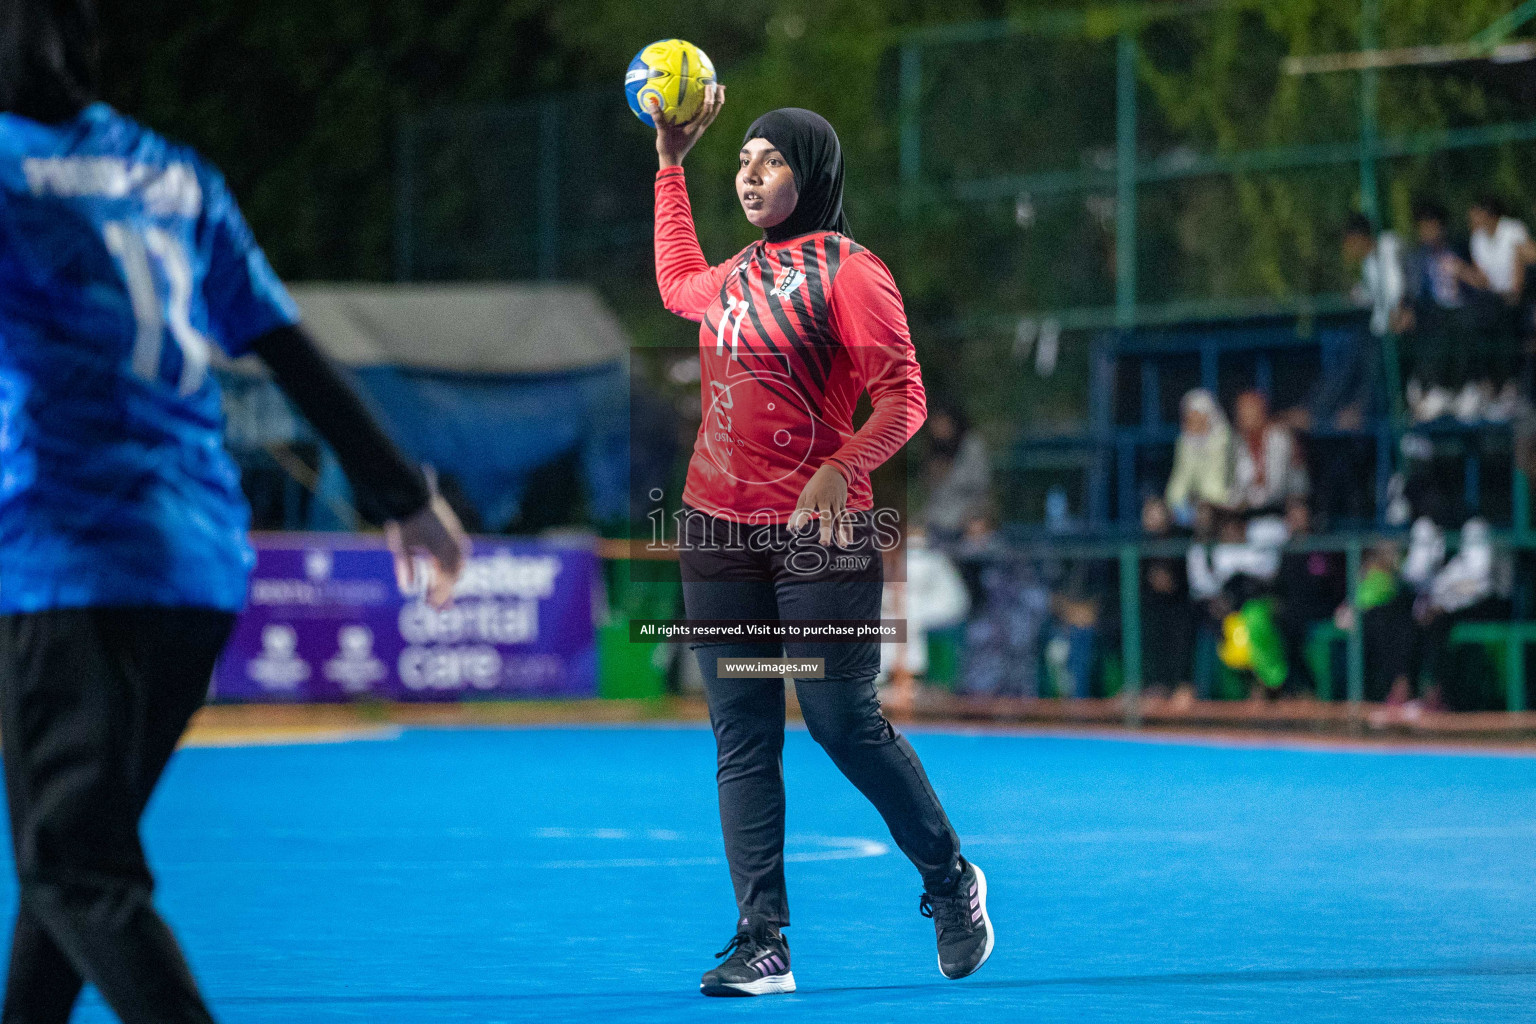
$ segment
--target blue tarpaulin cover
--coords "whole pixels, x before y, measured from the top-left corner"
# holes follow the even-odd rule
[[[452,477],[487,529],[497,530],[517,516],[532,472],[565,455],[577,454],[591,517],[599,521],[620,518],[626,513],[628,433],[627,336],[593,290],[577,285],[304,285],[293,287],[308,329],[331,357],[347,367],[390,433],[411,456]],[[225,369],[229,442],[235,451],[309,439],[310,435],[255,364],[245,363]],[[328,454],[323,459],[308,522],[288,525],[323,528],[353,525],[338,521],[334,509],[351,505],[346,481]]]

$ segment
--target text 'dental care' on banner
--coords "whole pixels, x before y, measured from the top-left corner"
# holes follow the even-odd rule
[[[256,537],[257,561],[246,606],[214,674],[214,699],[237,701],[341,701],[358,699],[443,700],[558,696],[587,697],[596,695],[597,663],[592,601],[598,564],[593,550],[532,540],[478,539],[450,606],[440,610],[398,591],[391,557],[380,539],[344,534],[269,534]]]

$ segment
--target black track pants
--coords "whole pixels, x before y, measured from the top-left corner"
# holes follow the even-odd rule
[[[874,685],[880,653],[876,643],[789,642],[694,644],[706,688],[712,725],[716,739],[720,812],[726,852],[740,915],[783,927],[790,923],[784,875],[785,796],[781,756],[784,739],[785,697],[782,680],[721,678],[716,667],[718,658],[824,658],[825,679],[796,679],[796,693],[809,733],[882,816],[897,845],[912,862],[930,891],[944,891],[958,877],[959,841],[911,745],[882,714]],[[871,620],[880,618],[882,567],[867,522],[856,529],[853,561],[823,564],[822,553],[806,551],[815,541],[791,537],[785,527],[761,526],[706,548],[700,535],[720,521],[695,516],[685,532],[682,559],[685,606],[690,620]]]
[[[212,1021],[175,939],[152,905],[152,880],[140,842],[138,821],[191,716],[204,700],[214,663],[235,621],[227,612],[190,608],[84,608],[0,616],[0,724],[11,829],[20,890],[3,1010],[3,1024],[65,1024],[84,981],[94,985],[124,1024],[205,1024]]]

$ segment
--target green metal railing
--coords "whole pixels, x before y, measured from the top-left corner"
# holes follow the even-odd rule
[[[650,250],[650,189],[655,160],[646,147],[612,142],[638,127],[625,105],[608,89],[547,94],[521,103],[454,106],[428,109],[401,118],[396,137],[394,260],[397,280],[559,279],[592,275],[620,256]]]
[[[1107,321],[1123,329],[1142,323],[1138,306],[1138,191],[1141,186],[1184,179],[1358,164],[1361,209],[1373,223],[1381,223],[1378,162],[1386,159],[1536,140],[1536,120],[1509,121],[1464,128],[1382,135],[1380,129],[1380,74],[1375,67],[1359,70],[1359,137],[1351,141],[1190,155],[1182,152],[1169,159],[1143,161],[1137,151],[1139,33],[1158,21],[1191,17],[1223,9],[1261,8],[1260,0],[1194,0],[1187,2],[1098,6],[1076,11],[1047,12],[1011,19],[929,27],[907,33],[900,38],[899,107],[899,165],[904,201],[909,208],[927,203],[982,202],[1025,195],[1044,197],[1113,189],[1116,195],[1115,302],[1112,311],[1072,310],[1073,319]],[[1114,170],[1074,169],[984,177],[937,186],[924,182],[921,116],[924,104],[923,53],[927,47],[982,42],[1029,35],[1116,40]],[[1474,37],[1474,44],[1491,49],[1536,16],[1536,0],[1530,0]],[[1361,0],[1358,42],[1364,52],[1380,47],[1381,0]]]
[[[1027,542],[1009,546],[1011,555],[1070,560],[1101,560],[1118,562],[1121,623],[1121,656],[1123,669],[1124,723],[1134,729],[1142,724],[1142,650],[1140,564],[1146,557],[1183,557],[1194,543],[1187,540],[1128,539],[1095,541],[1052,540]],[[1381,542],[1403,543],[1402,533],[1364,532],[1347,534],[1310,536],[1292,540],[1284,549],[1289,552],[1344,552],[1346,560],[1346,600],[1355,612],[1350,629],[1346,630],[1346,702],[1351,723],[1362,722],[1365,685],[1365,662],[1361,615],[1355,603],[1360,578],[1362,555],[1367,548]],[[1536,551],[1536,530],[1497,531],[1492,538],[1496,548],[1507,552]],[[1523,707],[1523,693],[1518,696],[1518,705]],[[1511,706],[1516,707],[1516,698],[1511,694]]]

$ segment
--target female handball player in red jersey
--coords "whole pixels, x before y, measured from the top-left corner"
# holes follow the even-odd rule
[[[686,611],[690,620],[794,620],[818,622],[880,619],[882,582],[881,539],[895,534],[873,514],[869,473],[902,447],[925,419],[925,396],[898,289],[884,263],[852,240],[842,210],[843,170],[839,142],[830,124],[810,111],[786,107],[754,121],[742,144],[736,190],[746,216],[764,237],[722,264],[709,265],[697,240],[681,163],[723,104],[725,87],[714,85],[693,123],[658,127],[655,226],[656,273],[663,302],[671,311],[699,323],[704,417],[688,469],[679,534]],[[919,908],[935,920],[940,970],[950,979],[968,976],[983,964],[993,949],[984,875],[960,855],[960,843],[909,742],[883,717],[876,692],[877,642],[777,641],[695,644],[717,743],[720,816],[738,910],[737,933],[700,984],[705,995],[756,995],[794,991],[788,946],[781,930],[789,924],[784,872],[785,797],[781,761],[785,719],[785,692],[779,678],[722,678],[718,662],[726,658],[824,658],[824,678],[796,679],[797,696],[810,734],[881,814],[897,844],[919,870],[925,889]],[[868,390],[873,412],[856,432],[851,424],[856,402]]]

